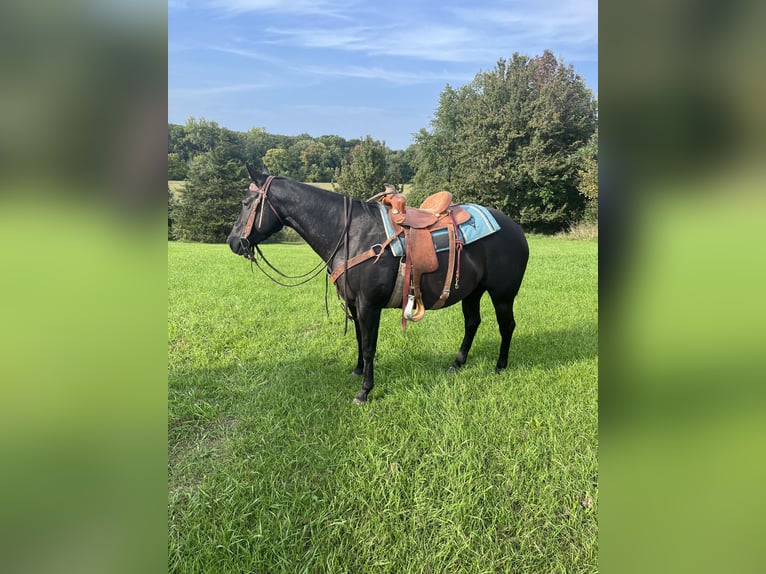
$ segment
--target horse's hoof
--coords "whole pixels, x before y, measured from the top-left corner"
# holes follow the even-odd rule
[[[459,371],[460,368],[461,367],[454,364],[447,369],[448,374],[449,373],[455,373]]]
[[[496,367],[495,370],[495,374],[502,374],[506,369],[506,367]]]
[[[359,393],[359,394],[355,396],[353,401],[352,402],[356,405],[362,405],[367,402],[367,393]]]
[[[362,368],[356,367],[358,368],[354,368],[351,373],[354,376],[362,376],[363,374],[363,368]]]

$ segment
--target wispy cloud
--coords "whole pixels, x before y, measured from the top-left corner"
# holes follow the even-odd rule
[[[410,85],[444,81],[463,82],[471,81],[472,76],[462,73],[423,71],[408,71],[388,69],[377,67],[349,66],[345,67],[317,66],[304,66],[301,71],[313,74],[332,77],[345,77],[376,80],[404,85]]]
[[[526,44],[532,42],[553,47],[557,46],[573,48],[585,43],[596,43],[598,26],[597,3],[591,0],[555,0],[548,2],[542,2],[496,6],[477,6],[470,9],[464,7],[454,8],[450,11],[473,30],[485,30],[491,44],[499,38],[498,31],[505,31],[510,39],[517,38]]]
[[[379,32],[367,27],[358,26],[349,28],[337,29],[297,28],[268,28],[264,31],[276,42],[287,45],[311,48],[328,48],[358,50],[362,50],[372,42],[371,38]]]
[[[597,44],[597,5],[595,0],[552,0],[548,2],[479,2],[469,8],[464,5],[446,6],[427,17],[417,12],[424,7],[396,1],[392,5],[360,4],[353,0],[205,0],[208,6],[228,14],[259,12],[294,16],[292,26],[270,26],[262,30],[256,40],[297,48],[324,49],[362,53],[371,56],[384,56],[457,63],[486,62],[518,50],[528,52],[530,46],[539,51],[549,47],[558,53],[571,54],[581,46]],[[344,19],[342,25],[332,17]]]
[[[378,26],[374,27],[358,26],[341,30],[308,28],[270,28],[266,30],[272,40],[280,44],[296,47],[313,48],[324,48],[360,52],[370,55],[401,56],[429,60],[453,62],[466,62],[481,59],[489,52],[477,38],[464,28],[441,25],[423,25],[411,24],[406,29],[400,28]]]
[[[257,60],[273,64],[281,65],[284,62],[278,58],[264,54],[263,52],[234,47],[218,46],[207,46],[208,50],[237,55],[245,58]]]
[[[385,109],[379,107],[359,106],[324,105],[307,104],[305,105],[295,105],[289,106],[289,109],[307,112],[314,114],[328,116],[339,117],[382,114],[387,113]]]
[[[169,90],[168,95],[171,97],[188,97],[214,95],[221,94],[254,91],[270,87],[265,84],[255,84],[249,83],[247,84],[237,84],[216,86],[204,87],[180,88]]]
[[[353,3],[347,0],[207,0],[207,4],[215,8],[231,13],[265,12],[289,14],[323,15],[339,18],[347,18],[349,10]]]
[[[534,15],[486,11],[471,16],[472,21],[457,25],[414,23],[405,28],[364,27],[360,26],[340,31],[309,28],[270,28],[266,30],[271,40],[279,44],[294,47],[331,49],[358,52],[373,56],[403,57],[408,59],[454,63],[486,62],[501,56],[508,56],[519,47],[534,45],[537,50],[550,48],[558,52],[565,50],[570,52],[583,43],[596,43],[596,26],[579,25],[576,20],[561,18],[540,23]]]

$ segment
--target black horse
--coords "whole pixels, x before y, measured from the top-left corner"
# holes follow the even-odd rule
[[[281,177],[271,179],[264,194],[268,174],[257,174],[248,164],[248,170],[253,183],[242,204],[241,213],[227,240],[233,253],[253,258],[253,248],[284,226],[292,227],[323,260],[329,273],[347,260],[385,242],[386,236],[378,204],[350,199],[341,195]],[[459,289],[453,288],[445,306],[462,301],[465,331],[461,346],[450,369],[455,371],[464,365],[481,320],[480,299],[487,291],[493,302],[501,336],[500,352],[496,365],[497,373],[506,368],[511,340],[515,325],[513,303],[521,284],[528,258],[528,245],[521,227],[502,213],[489,209],[500,226],[500,230],[484,238],[464,246],[462,251]],[[401,260],[387,248],[377,261],[373,258],[349,269],[335,286],[346,302],[355,327],[359,357],[353,375],[363,375],[362,388],[353,401],[365,402],[374,385],[373,368],[382,309],[387,306],[392,295]],[[423,302],[428,309],[437,301],[444,285],[447,253],[439,253],[439,271],[423,275],[422,284]]]

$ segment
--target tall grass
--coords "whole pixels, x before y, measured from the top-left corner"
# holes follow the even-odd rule
[[[376,364],[376,386],[367,405],[351,405],[361,381],[349,374],[356,361],[353,331],[343,338],[343,317],[331,288],[329,317],[325,315],[323,279],[295,289],[278,288],[223,246],[169,243],[169,433],[169,571],[174,572],[591,572],[596,570],[597,504],[597,341],[596,242],[530,237],[530,265],[516,305],[517,328],[506,373],[493,374],[500,339],[489,300],[483,301],[483,322],[466,366],[459,373],[447,374],[463,333],[460,305],[432,313],[402,334],[397,310],[384,311]],[[310,268],[318,259],[305,245],[267,245],[267,253],[288,271]]]
[[[595,221],[583,221],[575,224],[567,230],[557,234],[557,238],[561,238],[575,240],[598,240],[598,222],[594,220]]]

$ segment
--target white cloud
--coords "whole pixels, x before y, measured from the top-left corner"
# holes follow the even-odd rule
[[[240,92],[254,91],[270,87],[265,84],[253,84],[239,84],[203,87],[170,89],[168,93],[169,97],[188,97],[201,96]]]
[[[473,77],[463,73],[412,71],[395,70],[376,67],[351,66],[345,67],[312,66],[306,66],[300,71],[318,75],[334,77],[346,77],[376,80],[406,85],[448,81],[459,82],[469,82]]]
[[[493,0],[480,0],[468,6],[461,4],[433,9],[407,2],[375,3],[360,3],[356,0],[200,0],[214,9],[230,15],[255,12],[287,15],[293,21],[292,25],[269,26],[256,32],[250,40],[254,42],[271,42],[295,48],[328,49],[378,56],[404,57],[417,60],[462,63],[488,62],[500,57],[507,57],[516,51],[532,55],[548,48],[569,60],[574,54],[594,53],[590,59],[596,59],[594,47],[597,43],[597,0],[567,0],[498,2]],[[240,50],[241,55],[253,56]]]
[[[305,105],[291,105],[288,109],[307,112],[314,114],[326,116],[340,117],[366,115],[374,115],[387,113],[388,110],[379,107],[361,106],[322,105],[307,104]]]
[[[497,32],[506,29],[509,38],[518,38],[526,44],[535,43],[552,47],[571,47],[586,43],[596,43],[598,28],[597,3],[595,0],[554,0],[547,2],[515,3],[501,6],[487,5],[468,8],[456,8],[451,11],[463,22],[475,30],[485,30],[490,41],[499,39]]]
[[[220,52],[232,54],[273,64],[282,65],[282,60],[265,54],[262,52],[252,50],[233,47],[212,46],[208,46],[207,49]]]
[[[231,13],[267,12],[289,14],[325,15],[344,18],[348,16],[350,2],[345,0],[207,0],[207,4],[215,8]]]

